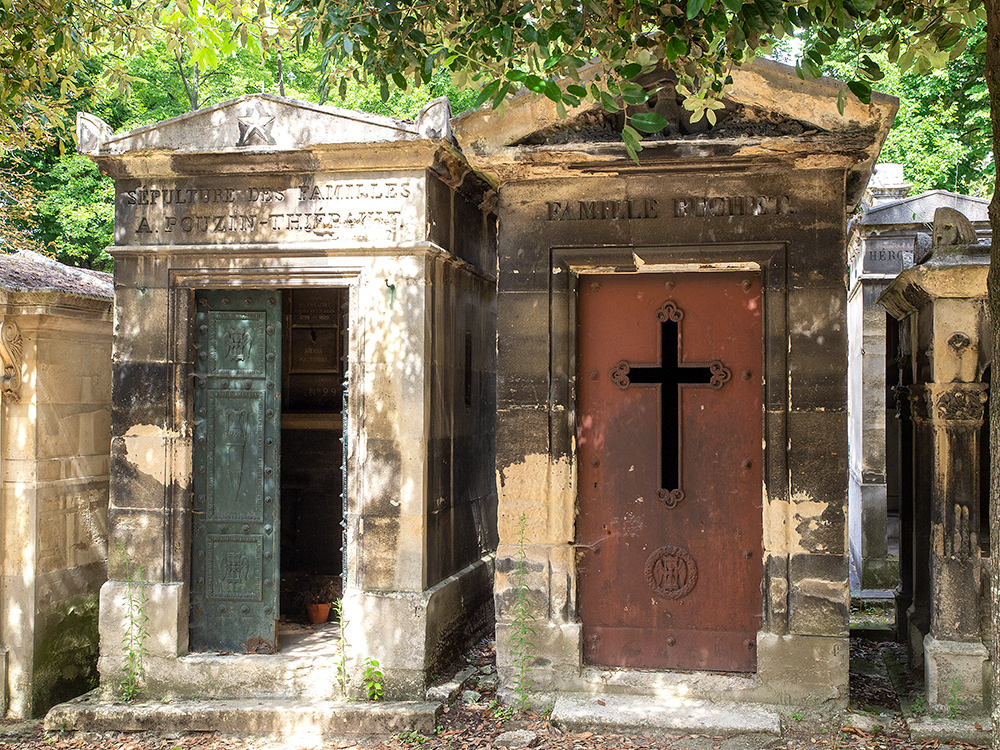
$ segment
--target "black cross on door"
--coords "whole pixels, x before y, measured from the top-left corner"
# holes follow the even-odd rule
[[[731,371],[718,359],[707,365],[682,364],[681,359],[679,324],[685,313],[671,300],[667,300],[657,311],[656,315],[661,324],[661,366],[636,366],[623,359],[611,372],[611,378],[620,390],[627,390],[632,383],[660,386],[661,418],[660,422],[662,455],[661,460],[661,486],[656,495],[671,509],[685,497],[680,485],[681,430],[679,401],[681,385],[707,385],[718,391],[731,377]]]

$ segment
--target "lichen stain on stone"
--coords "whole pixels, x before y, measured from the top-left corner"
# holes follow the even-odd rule
[[[814,598],[846,604],[849,597],[849,591],[845,583],[840,581],[832,581],[814,578],[805,578],[795,582],[795,588],[798,594]]]
[[[791,497],[790,502],[778,501],[766,503],[764,523],[765,529],[765,548],[772,552],[794,553],[801,552],[816,552],[803,546],[803,540],[807,533],[818,529],[823,522],[822,517],[829,507],[829,503],[814,501],[809,495],[800,492]]]
[[[536,453],[524,456],[522,460],[497,469],[500,512],[498,520],[499,537],[503,542],[514,543],[522,535],[519,528],[522,515],[525,521],[524,540],[531,542],[550,540],[571,541],[575,517],[575,487],[573,465],[569,458],[554,459],[547,454]]]
[[[814,306],[810,301],[798,299],[796,295],[790,295],[789,314],[790,321],[794,321],[790,327],[791,334],[807,336],[811,338],[827,331],[839,330],[844,314],[842,310],[842,301],[839,296],[831,293],[828,307],[825,313],[821,312],[817,313],[820,309],[818,305]]]

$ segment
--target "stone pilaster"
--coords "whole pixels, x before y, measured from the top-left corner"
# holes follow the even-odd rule
[[[983,673],[987,655],[980,638],[979,443],[988,384],[955,382],[915,385],[909,390],[916,434],[915,481],[916,505],[929,511],[930,623],[923,644],[925,670],[929,703],[944,706],[957,696],[967,708],[981,707],[984,694]]]

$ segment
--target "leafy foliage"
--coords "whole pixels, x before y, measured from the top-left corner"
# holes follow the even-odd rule
[[[447,70],[458,88],[474,85],[480,90],[476,102],[499,107],[521,87],[552,99],[563,112],[584,102],[600,102],[609,112],[645,103],[654,92],[639,84],[642,77],[663,66],[673,74],[694,122],[704,117],[710,122],[730,81],[729,68],[769,49],[770,42],[794,34],[812,33],[799,65],[803,75],[819,76],[837,40],[850,39],[859,52],[852,76],[842,93],[841,106],[849,94],[869,102],[873,83],[885,75],[868,50],[884,48],[889,62],[923,73],[961,54],[969,42],[965,29],[976,27],[984,16],[981,0],[938,0],[913,4],[902,0],[666,0],[524,0],[509,2],[478,0],[285,0],[282,13],[296,24],[303,48],[318,44],[322,49],[323,90],[345,93],[350,81],[374,81],[386,101],[393,87],[405,90],[430,82],[437,71]],[[666,125],[645,114],[638,122],[628,113],[622,139],[633,159],[641,148],[639,131],[654,132]]]

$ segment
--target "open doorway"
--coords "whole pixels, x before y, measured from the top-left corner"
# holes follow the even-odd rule
[[[281,449],[280,482],[281,501],[280,544],[281,590],[280,610],[284,645],[299,629],[294,626],[311,622],[306,604],[330,604],[341,597],[344,566],[344,394],[347,359],[348,296],[346,288],[306,288],[287,290],[282,296]],[[324,617],[321,609],[319,622],[336,621],[334,612]]]

